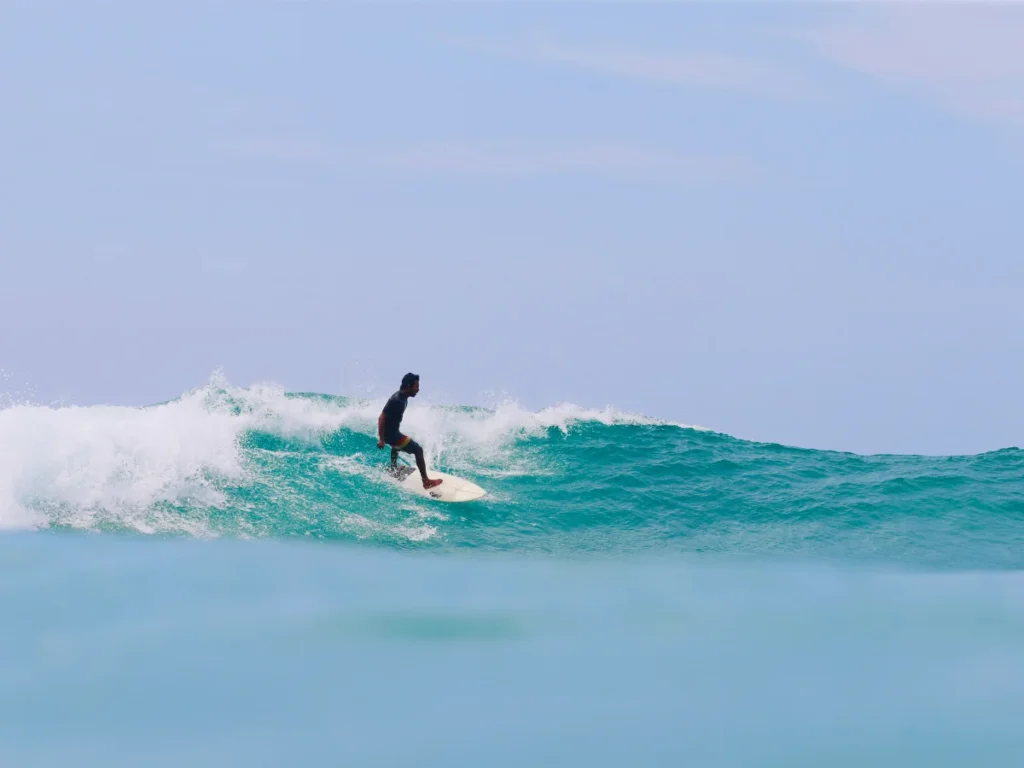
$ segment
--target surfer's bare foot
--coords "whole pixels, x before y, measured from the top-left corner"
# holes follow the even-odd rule
[[[443,481],[442,479],[438,478],[439,479],[425,480],[423,484],[424,489],[429,489],[440,485]]]

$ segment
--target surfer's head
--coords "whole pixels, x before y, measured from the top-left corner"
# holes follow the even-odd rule
[[[419,375],[409,372],[402,378],[401,390],[409,396],[416,396],[419,390]]]

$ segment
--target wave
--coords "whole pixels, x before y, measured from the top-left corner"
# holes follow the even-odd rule
[[[210,382],[171,401],[147,407],[53,407],[19,404],[0,410],[0,527],[131,532],[166,535],[346,539],[393,547],[588,552],[673,551],[876,559],[920,564],[1019,568],[1024,562],[1024,500],[1019,492],[1024,452],[1013,449],[966,457],[865,456],[744,441],[717,432],[619,411],[560,404],[534,412],[509,399],[485,409],[413,402],[402,427],[424,445],[429,467],[473,478],[490,492],[480,504],[443,505],[403,493],[382,471],[388,453],[376,449],[376,420],[384,400],[288,392],[277,386],[236,387],[215,376]]]

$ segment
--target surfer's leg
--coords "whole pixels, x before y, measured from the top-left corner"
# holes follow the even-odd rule
[[[430,480],[427,475],[424,452],[421,446],[410,439],[402,450],[411,453],[415,456],[416,462],[418,468],[425,488],[433,487],[440,484],[443,480],[439,479]]]
[[[410,452],[409,447],[411,440],[408,436],[399,434],[391,443],[391,469],[393,472],[397,470],[397,462],[399,451]]]
[[[395,451],[400,450],[407,453],[412,454],[415,458],[417,466],[424,481],[427,481],[424,453],[422,448],[419,444],[407,437],[406,436],[400,444],[400,448],[392,449]]]
[[[413,452],[415,457],[417,466],[424,482],[427,482],[428,479],[425,464],[425,459],[423,449],[417,444],[415,447]]]

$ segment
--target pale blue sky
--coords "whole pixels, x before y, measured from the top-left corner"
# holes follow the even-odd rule
[[[762,440],[859,451],[974,452],[1023,443],[1024,323],[1024,6],[984,4],[551,3],[119,3],[0,2],[0,359],[9,390],[28,388],[39,401],[140,404],[164,400],[205,382],[217,366],[236,385],[271,379],[293,390],[384,395],[408,369],[423,375],[424,394],[437,401],[479,403],[498,390],[535,409],[561,401],[618,407]]]

